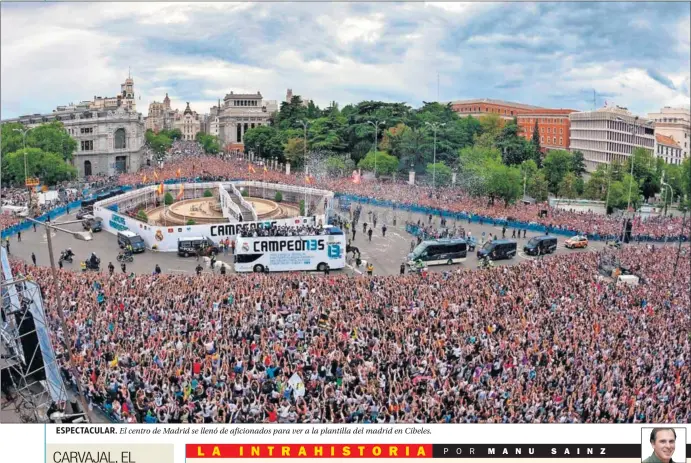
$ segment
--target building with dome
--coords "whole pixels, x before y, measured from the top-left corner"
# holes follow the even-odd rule
[[[180,114],[177,110],[174,115],[173,129],[178,129],[181,131],[183,140],[195,140],[196,135],[201,129],[201,123],[199,115],[194,111],[191,110],[189,102],[188,101],[185,110]]]

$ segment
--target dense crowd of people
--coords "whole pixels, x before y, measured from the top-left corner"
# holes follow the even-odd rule
[[[383,183],[365,180],[354,183],[351,178],[324,178],[309,178],[309,186],[371,199],[391,201],[398,207],[413,205],[475,216],[489,217],[498,220],[505,220],[544,225],[553,230],[561,230],[592,235],[611,236],[622,235],[623,219],[617,216],[607,216],[594,212],[580,212],[551,207],[545,203],[531,204],[516,203],[506,206],[500,199],[490,203],[489,198],[472,196],[457,188],[436,188],[398,183]],[[181,178],[205,178],[258,180],[304,186],[307,180],[301,174],[290,175],[274,170],[264,171],[258,168],[252,172],[247,162],[236,158],[226,159],[204,156],[191,156],[182,161],[169,162],[156,172],[160,179]],[[643,218],[636,216],[633,221],[632,236],[660,239],[667,237],[689,236],[689,222],[682,231],[683,218],[679,217],[653,217]],[[135,174],[123,174],[120,179],[122,184],[140,184],[144,175],[152,180],[153,169]],[[542,211],[546,211],[546,215],[541,216]]]
[[[271,224],[270,226],[256,227],[243,226],[240,230],[240,235],[243,237],[274,237],[297,236],[306,236],[326,234],[329,231],[321,225],[281,225]]]
[[[31,210],[29,210],[30,199],[28,189],[24,188],[1,188],[2,206],[15,206],[26,209],[25,213],[9,211],[4,211],[0,212],[0,230],[4,230],[24,221],[25,214],[33,216],[35,214],[41,215],[80,199],[82,199],[82,192],[81,188],[70,188],[72,185],[65,184],[64,186],[58,185],[59,190],[53,191],[60,191],[57,196],[41,201],[36,205],[32,205]],[[36,193],[34,200],[38,201],[38,196]]]
[[[13,261],[13,270],[40,282],[48,306],[54,306],[56,296],[63,299],[79,377],[90,400],[124,422],[344,423],[607,422],[690,422],[691,416],[689,323],[690,248],[683,246],[680,266],[675,269],[676,247],[642,246],[628,248],[617,257],[646,283],[637,286],[619,285],[598,277],[597,253],[565,255],[480,271],[460,270],[454,273],[381,277],[318,276],[301,274],[218,276],[91,274],[58,271],[60,295],[53,293],[50,269]],[[57,338],[68,337],[52,319]]]

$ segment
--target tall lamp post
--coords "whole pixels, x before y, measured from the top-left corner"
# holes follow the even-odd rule
[[[63,342],[66,360],[70,372],[76,382],[79,395],[79,400],[84,413],[85,421],[91,422],[88,406],[82,386],[81,379],[75,366],[72,362],[72,351],[73,347],[71,338],[71,334],[66,323],[62,302],[57,281],[58,276],[54,259],[51,234],[51,230],[60,231],[72,235],[75,239],[83,241],[89,241],[93,239],[91,232],[77,232],[68,230],[55,225],[65,225],[75,223],[81,223],[81,220],[71,221],[55,224],[50,224],[27,217],[30,222],[44,226],[46,231],[47,242],[51,269],[52,283],[52,288],[55,295],[58,315],[64,338]]]
[[[25,176],[25,187],[29,189],[28,180],[28,164],[27,160],[26,139],[26,135],[30,129],[26,128],[14,128],[13,131],[22,133],[23,141],[24,160]],[[32,208],[32,196],[29,191],[29,210],[33,209]]]
[[[300,120],[296,121],[303,126],[304,132],[303,145],[304,153],[304,160],[303,160],[305,168],[304,183],[304,206],[303,210],[304,216],[308,215],[307,189],[308,164],[307,159],[307,130],[308,122]]]
[[[425,125],[431,127],[433,130],[434,135],[433,152],[433,188],[436,188],[436,146],[437,132],[438,128],[446,125],[445,123],[441,123],[435,122],[433,123],[425,122]]]
[[[373,126],[375,130],[374,135],[373,151],[374,159],[374,167],[375,181],[377,174],[377,150],[378,128],[380,124],[385,124],[385,120],[377,121],[373,122],[368,120],[367,123]]]
[[[631,202],[632,187],[633,181],[633,171],[635,159],[634,158],[635,145],[636,141],[637,127],[638,116],[635,116],[634,123],[632,129],[632,142],[631,165],[631,180],[629,185],[629,189],[627,207],[627,213],[629,209]]]

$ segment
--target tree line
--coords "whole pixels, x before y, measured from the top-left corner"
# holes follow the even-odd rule
[[[343,174],[356,166],[381,176],[412,171],[424,175],[426,182],[438,185],[450,185],[455,171],[458,186],[476,194],[510,203],[525,195],[544,202],[550,195],[570,199],[579,197],[607,202],[608,210],[626,208],[631,190],[631,204],[637,206],[662,191],[664,181],[673,192],[666,194],[666,201],[689,196],[689,159],[680,166],[667,164],[643,148],[638,148],[626,163],[600,167],[587,178],[583,153],[578,151],[552,150],[544,153],[540,145],[539,126],[536,121],[532,139],[526,139],[516,119],[505,121],[494,113],[480,118],[461,117],[448,105],[425,103],[417,110],[403,103],[365,101],[340,108],[334,101],[323,110],[312,102],[304,103],[298,94],[288,102],[283,102],[268,124],[248,130],[245,135],[245,149],[263,158],[276,158],[298,168],[305,163],[304,152],[319,152],[326,156],[325,165],[327,173]],[[633,159],[634,168],[631,176],[630,164]]]

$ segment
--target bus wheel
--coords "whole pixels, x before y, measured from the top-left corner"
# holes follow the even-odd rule
[[[264,271],[264,267],[262,265],[258,264],[259,265],[255,265],[253,269],[255,273],[262,273]]]
[[[189,257],[189,253],[187,252],[185,252],[184,255],[185,258]]]
[[[324,272],[326,269],[326,264],[324,263],[319,263],[317,267],[317,271]]]
[[[454,260],[450,259],[447,261],[447,265],[453,265],[453,261]]]

